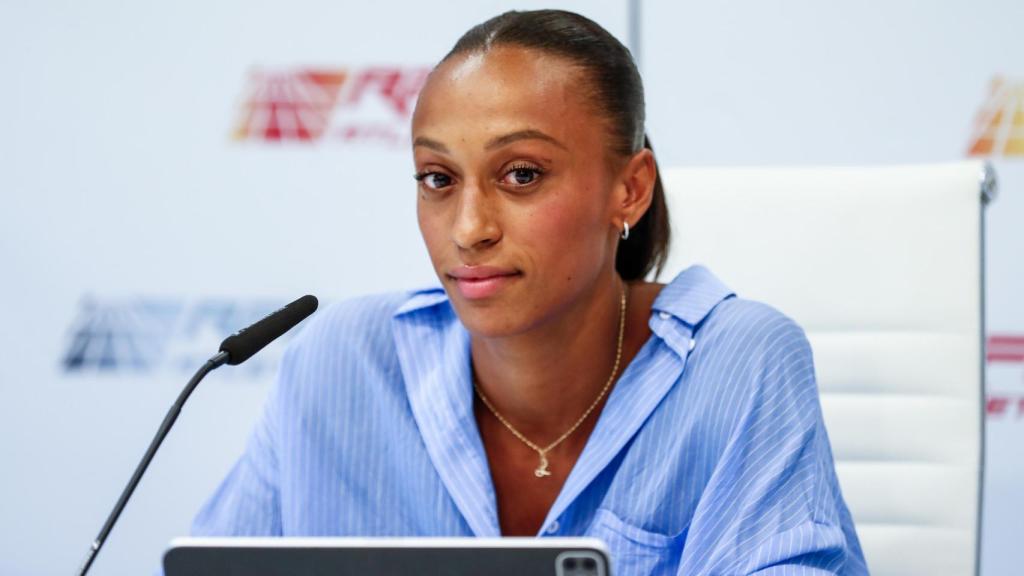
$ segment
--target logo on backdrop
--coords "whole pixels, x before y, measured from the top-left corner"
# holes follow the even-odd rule
[[[976,114],[967,156],[1024,156],[1024,80],[1014,81],[998,76],[991,80],[988,97]]]
[[[219,349],[220,340],[282,306],[286,302],[274,300],[243,301],[213,298],[196,300],[147,298],[105,299],[86,297],[80,301],[77,314],[68,331],[67,345],[61,363],[64,372],[70,374],[114,375],[167,373],[187,377]],[[275,372],[282,346],[276,343],[230,372],[249,378],[267,376]],[[284,335],[281,340],[294,336],[298,331],[294,330]]]
[[[986,357],[989,365],[990,379],[1004,380],[999,376],[1007,376],[1006,380],[1012,380],[1016,378],[1020,384],[1024,384],[1024,334],[993,334],[988,337]],[[1017,393],[993,390],[990,381],[989,391],[987,395],[986,408],[989,419],[1008,418],[1024,418],[1024,387]]]
[[[266,142],[330,142],[405,146],[409,137],[409,122],[414,104],[430,70],[427,66],[374,66],[365,68],[254,70],[249,75],[245,95],[232,135],[235,140]]]
[[[995,334],[989,336],[986,356],[989,363],[1018,363],[1024,365],[1024,335],[1015,335]]]
[[[990,81],[988,95],[976,113],[966,155],[976,157],[1005,158],[1024,157],[1024,79],[1012,80],[1002,76],[996,76]],[[992,421],[1012,419],[1024,421],[1024,340],[1024,334],[988,334],[986,360],[987,360],[986,411],[988,419]]]

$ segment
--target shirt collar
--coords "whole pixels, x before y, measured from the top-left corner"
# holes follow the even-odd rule
[[[437,286],[423,289],[412,292],[408,300],[399,307],[394,314],[395,318],[406,314],[433,307],[448,301],[447,295],[443,288]]]
[[[688,324],[692,330],[722,301],[736,294],[705,267],[701,265],[694,265],[679,273],[672,282],[661,291],[652,306],[652,312],[666,313]]]
[[[693,265],[679,273],[661,292],[652,306],[653,311],[666,312],[693,326],[698,325],[720,301],[734,295],[734,292],[705,267],[701,265]],[[439,305],[448,301],[447,293],[439,286],[425,288],[412,292],[409,298],[393,315],[398,316]]]
[[[720,302],[736,294],[703,265],[692,265],[679,273],[659,294],[652,306],[652,315],[656,313],[668,314],[688,324],[692,331]],[[414,291],[409,298],[395,313],[396,317],[448,303],[448,296],[443,288],[437,286]]]

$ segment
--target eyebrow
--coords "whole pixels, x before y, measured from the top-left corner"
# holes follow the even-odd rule
[[[429,138],[420,136],[415,139],[413,145],[416,146],[422,146],[437,151],[441,153],[448,154],[449,152],[448,148],[440,142]]]
[[[553,137],[541,131],[534,129],[524,129],[494,138],[486,144],[485,149],[489,150],[501,147],[516,141],[528,139],[537,139],[549,142],[563,149],[567,149],[563,144]]]
[[[494,138],[485,145],[485,150],[490,150],[504,146],[519,140],[536,139],[542,140],[553,144],[565,150],[566,146],[553,137],[541,131],[534,129],[524,129],[500,136]],[[421,136],[415,139],[413,145],[416,146],[422,146],[445,154],[449,154],[449,149],[442,142]]]

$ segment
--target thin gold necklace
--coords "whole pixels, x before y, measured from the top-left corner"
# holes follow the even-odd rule
[[[623,282],[620,304],[620,314],[616,354],[613,369],[599,395],[573,425],[554,441],[547,446],[542,448],[521,433],[504,417],[499,413],[482,391],[474,380],[473,385],[476,392],[484,404],[500,423],[506,428],[519,440],[527,446],[539,454],[539,466],[533,471],[537,479],[552,475],[548,468],[549,464],[546,454],[565,440],[584,422],[597,406],[613,384],[620,365],[623,343],[627,302],[627,288]]]

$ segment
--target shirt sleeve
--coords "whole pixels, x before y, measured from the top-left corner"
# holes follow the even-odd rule
[[[757,331],[765,336],[751,345],[740,366],[747,389],[719,461],[700,498],[691,523],[678,574],[755,574],[759,575],[866,574],[858,541],[840,492],[819,401],[810,346],[802,330],[782,315],[771,320],[769,329]]]
[[[286,372],[283,367],[277,382],[247,443],[245,450],[228,474],[197,514],[193,522],[191,532],[193,536],[278,536],[282,535],[277,448],[277,421],[278,391]]]

